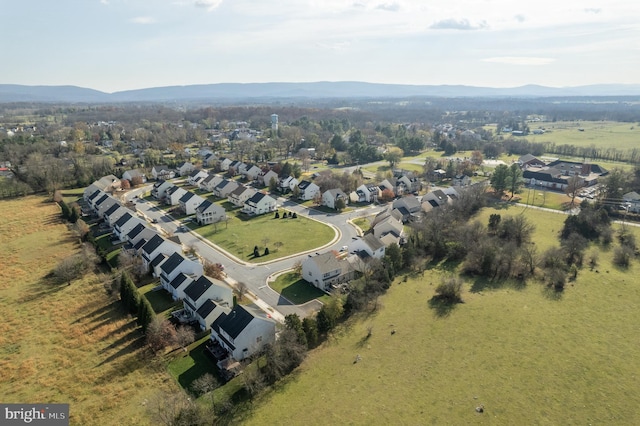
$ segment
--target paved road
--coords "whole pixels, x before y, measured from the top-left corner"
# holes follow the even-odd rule
[[[291,269],[298,260],[302,260],[311,253],[333,249],[338,250],[343,246],[350,244],[353,238],[357,236],[356,228],[347,222],[352,219],[367,215],[375,214],[386,207],[369,207],[341,214],[330,214],[307,208],[283,198],[278,198],[278,206],[295,212],[300,216],[305,216],[326,224],[334,229],[335,235],[334,239],[324,246],[315,248],[307,252],[298,254],[281,259],[257,264],[245,262],[220,248],[191,231],[182,231],[181,223],[175,220],[163,210],[158,208],[155,203],[140,199],[136,204],[137,210],[150,221],[157,220],[156,226],[169,234],[177,235],[184,245],[195,248],[202,257],[211,262],[224,264],[229,284],[234,286],[239,282],[245,283],[249,290],[249,297],[253,299],[255,304],[265,311],[272,315],[274,319],[282,321],[284,316],[291,313],[296,313],[302,317],[306,316],[320,308],[320,302],[312,301],[304,305],[295,305],[268,286],[268,282],[273,279],[278,273]],[[141,189],[126,195],[130,200],[135,196],[148,191]]]

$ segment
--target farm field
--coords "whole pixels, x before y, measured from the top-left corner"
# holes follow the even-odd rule
[[[0,310],[3,320],[0,326],[0,394],[5,402],[18,403],[35,402],[70,403],[70,425],[150,424],[147,405],[160,390],[174,390],[178,388],[163,366],[147,356],[142,343],[142,337],[134,321],[123,314],[118,303],[108,298],[104,286],[108,276],[92,272],[68,285],[55,284],[48,275],[58,262],[78,251],[78,244],[59,219],[59,208],[42,197],[34,196],[0,202],[0,238],[3,242],[0,248]]]
[[[463,296],[464,302],[447,311],[432,310],[429,302],[443,274],[442,269],[429,269],[402,282],[395,281],[377,311],[358,317],[341,327],[318,349],[312,351],[301,367],[285,381],[258,399],[251,410],[237,420],[243,424],[453,424],[638,424],[640,420],[640,392],[637,387],[640,331],[637,326],[639,317],[640,285],[634,277],[640,265],[636,259],[628,271],[617,269],[611,263],[612,248],[601,248],[598,268],[591,271],[586,266],[562,293],[549,292],[541,283],[531,281],[522,286],[508,284],[491,286],[480,280],[467,279]],[[565,215],[529,210],[522,213],[536,225],[535,240],[541,250],[558,243],[556,237]],[[478,215],[484,224],[490,213],[519,214],[522,209],[487,209]],[[474,410],[484,405],[484,414]],[[373,333],[367,338],[369,327]]]

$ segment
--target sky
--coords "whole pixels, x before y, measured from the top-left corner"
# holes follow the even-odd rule
[[[51,85],[74,85],[109,92],[163,86],[222,83],[342,81],[405,84],[436,85],[444,84],[495,87],[513,87],[530,84],[558,87],[614,83],[640,84],[640,3],[636,0],[391,0],[0,0],[0,84]]]

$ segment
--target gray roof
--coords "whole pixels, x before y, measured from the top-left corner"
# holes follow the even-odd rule
[[[215,284],[208,278],[202,274],[197,280],[193,282],[185,289],[185,293],[191,300],[196,301],[211,287]]]
[[[164,273],[168,274],[175,270],[185,259],[182,255],[176,252],[174,252],[167,260],[167,261],[162,264],[161,269]]]
[[[150,254],[154,252],[165,240],[160,236],[156,235],[150,239],[142,248],[144,253]]]

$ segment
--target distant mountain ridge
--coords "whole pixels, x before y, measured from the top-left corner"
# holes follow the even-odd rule
[[[281,99],[378,98],[434,97],[447,98],[495,97],[524,98],[559,97],[640,96],[640,85],[624,84],[604,84],[558,88],[535,85],[528,85],[511,88],[497,88],[455,85],[419,85],[387,84],[343,81],[339,82],[279,83],[225,83],[197,85],[157,87],[108,93],[92,89],[73,86],[32,86],[9,84],[0,84],[0,103],[17,102],[105,103],[116,102],[219,101]]]

